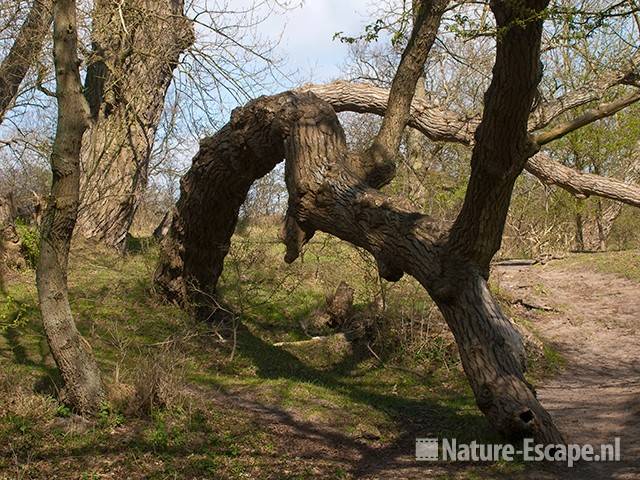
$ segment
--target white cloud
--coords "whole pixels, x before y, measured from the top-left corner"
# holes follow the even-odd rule
[[[371,0],[306,0],[302,6],[282,15],[273,16],[261,28],[263,34],[276,36],[283,32],[282,40],[278,51],[286,60],[287,70],[298,70],[303,80],[318,82],[330,80],[338,76],[340,66],[347,56],[347,46],[333,40],[334,33],[341,31],[353,35],[359,34],[367,20],[367,11]]]

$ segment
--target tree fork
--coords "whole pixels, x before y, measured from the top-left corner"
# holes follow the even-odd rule
[[[437,302],[456,337],[466,371],[481,409],[504,434],[510,436],[532,435],[540,441],[560,441],[561,437],[524,378],[523,348],[519,335],[491,297],[485,280],[471,263],[458,261],[446,247],[446,232],[440,231],[428,217],[404,208],[401,204],[371,188],[348,168],[353,160],[347,149],[343,131],[332,108],[314,95],[287,92],[273,97],[263,97],[234,112],[230,123],[214,136],[204,141],[191,169],[183,179],[181,197],[174,211],[171,226],[161,246],[161,259],[156,275],[156,285],[167,298],[186,305],[203,302],[203,292],[213,294],[228,250],[240,207],[252,182],[272,169],[281,159],[286,157],[287,184],[293,200],[295,218],[304,231],[321,230],[366,249],[396,277],[403,272],[414,276]]]

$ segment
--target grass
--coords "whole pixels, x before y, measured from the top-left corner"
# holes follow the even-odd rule
[[[321,235],[308,248],[302,261],[287,267],[281,260],[283,248],[273,240],[275,231],[249,232],[259,243],[238,236],[229,257],[220,291],[237,316],[231,326],[197,324],[178,308],[160,303],[149,285],[158,254],[154,245],[146,242],[125,258],[95,247],[79,245],[73,249],[69,279],[70,297],[78,328],[93,347],[109,392],[109,400],[92,423],[81,422],[59,399],[61,380],[46,344],[39,317],[33,271],[23,271],[10,278],[7,295],[0,299],[0,478],[279,478],[351,478],[360,458],[375,459],[400,447],[410,453],[415,436],[434,436],[483,441],[496,440],[489,425],[477,409],[451,343],[422,288],[408,278],[390,286],[380,285],[373,263],[360,252]],[[308,338],[300,322],[323,304],[326,295],[343,279],[356,289],[356,310],[364,314],[374,300],[383,297],[387,310],[376,322],[380,340],[371,342],[381,358],[375,358],[368,349],[359,348],[327,367],[319,367],[273,344]],[[469,467],[455,473],[455,479],[507,475],[516,467],[498,464]],[[153,400],[143,408],[133,401],[145,390]]]
[[[597,254],[574,254],[563,260],[566,265],[596,270],[605,273],[611,273],[640,283],[640,250],[624,250],[626,251],[595,253]]]

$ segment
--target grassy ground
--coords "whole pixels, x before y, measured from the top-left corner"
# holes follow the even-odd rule
[[[416,435],[456,437],[460,440],[491,440],[491,429],[477,409],[458,362],[453,342],[424,291],[409,278],[390,286],[381,285],[369,258],[329,237],[318,236],[301,261],[287,267],[282,261],[282,248],[275,240],[275,231],[269,229],[238,236],[227,263],[220,293],[235,313],[231,324],[198,324],[176,307],[161,304],[151,290],[150,283],[158,250],[150,244],[123,258],[89,246],[76,246],[73,252],[69,280],[71,301],[79,329],[93,347],[110,394],[97,418],[89,423],[78,418],[58,399],[61,383],[44,338],[37,306],[33,271],[18,272],[10,280],[7,294],[0,298],[0,478],[280,478],[352,478],[355,464]],[[309,338],[300,324],[319,307],[342,279],[351,284],[356,290],[356,308],[360,315],[375,315],[371,341],[326,366],[294,355],[272,344]],[[520,466],[495,464],[456,470],[451,478],[490,478],[506,475]]]
[[[568,265],[591,269],[605,273],[610,273],[640,282],[640,250],[624,250],[626,251],[597,253],[589,254],[573,254],[562,261]]]

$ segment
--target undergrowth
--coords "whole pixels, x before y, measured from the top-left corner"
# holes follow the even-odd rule
[[[39,319],[33,271],[17,272],[0,302],[0,478],[340,478],[352,478],[351,468],[362,455],[380,455],[405,436],[452,436],[462,439],[488,440],[493,437],[484,417],[479,413],[462,372],[453,340],[425,291],[408,277],[395,284],[382,283],[368,255],[321,234],[307,247],[301,260],[287,267],[282,261],[283,247],[276,241],[276,228],[263,228],[235,237],[220,286],[220,294],[233,317],[229,322],[199,323],[173,305],[164,304],[154,294],[150,283],[157,258],[157,247],[150,241],[123,257],[91,245],[76,245],[72,253],[69,280],[71,304],[79,330],[92,346],[102,371],[108,397],[94,420],[86,421],[76,416],[63,402],[62,382],[49,351]],[[355,314],[372,317],[366,341],[332,365],[320,367],[273,344],[308,339],[301,320],[320,308],[341,280],[355,288]],[[511,466],[491,465],[469,469],[469,475],[508,471]],[[322,441],[303,440],[311,427]],[[326,453],[327,444],[334,446],[331,454]],[[304,461],[296,458],[305,451]]]

